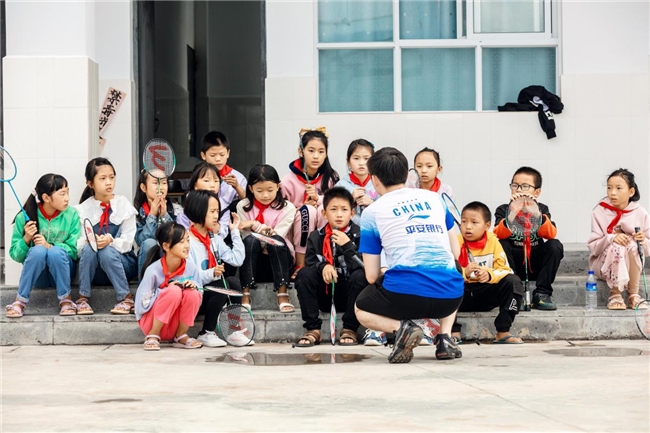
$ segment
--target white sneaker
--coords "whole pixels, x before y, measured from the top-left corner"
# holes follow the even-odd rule
[[[426,335],[425,334],[419,343],[419,346],[431,346],[434,344],[433,339]]]
[[[197,337],[197,340],[201,342],[203,346],[210,347],[224,347],[228,344],[218,337],[215,332],[211,331],[207,331],[206,333]]]
[[[387,341],[386,334],[382,332],[373,330],[367,329],[364,336],[363,342],[364,346],[379,346],[386,345]]]
[[[232,345],[241,347],[242,346],[248,341],[248,337],[244,334],[246,330],[240,330],[232,333],[228,338],[231,344],[236,343]],[[251,346],[255,344],[254,340],[252,340],[246,344],[244,345],[248,346]]]

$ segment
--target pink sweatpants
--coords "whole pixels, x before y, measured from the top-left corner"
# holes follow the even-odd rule
[[[160,333],[161,341],[171,340],[176,336],[176,332],[180,323],[182,323],[192,326],[202,301],[202,296],[201,292],[191,289],[187,289],[183,290],[175,285],[171,285],[161,291],[150,310],[141,317],[138,323],[145,336],[148,335],[153,325],[154,319],[158,320],[164,323]]]
[[[292,227],[292,235],[291,235],[296,253],[305,253],[307,248],[307,242],[306,241],[309,234],[316,229],[323,226],[326,223],[320,211],[323,208],[320,205],[318,209],[316,207],[309,205],[305,205],[297,210]],[[301,238],[305,236],[305,241],[304,246],[301,246]],[[306,211],[308,217],[303,219],[302,212]]]

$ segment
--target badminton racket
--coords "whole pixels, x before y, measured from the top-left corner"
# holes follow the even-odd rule
[[[10,154],[4,147],[0,146],[0,182],[6,182],[10,187],[16,200],[19,205],[24,217],[26,223],[30,221],[30,219],[25,210],[11,182],[17,177],[17,166],[13,158]]]
[[[462,234],[461,227],[461,213],[452,198],[446,193],[442,193],[441,195],[444,202],[449,212],[453,218],[459,232]],[[463,242],[463,246],[464,246],[467,253],[468,259],[470,263],[474,261],[473,256],[467,244],[467,242]],[[469,277],[475,278],[475,274],[473,271]]]
[[[336,340],[336,317],[335,294],[335,283],[334,278],[332,278],[331,285],[331,300],[330,323],[330,330],[331,344],[335,346]],[[336,271],[336,243],[332,239],[332,250],[333,266]],[[333,230],[338,230],[335,226]]]
[[[228,305],[223,308],[218,317],[217,322],[217,330],[221,338],[229,344],[233,346],[240,347],[250,344],[253,340],[256,328],[252,312],[247,308],[240,304],[231,302],[230,297],[228,297]]]
[[[258,239],[262,242],[272,246],[279,247],[285,246],[286,245],[282,242],[276,239],[269,236],[263,235],[259,233],[253,232],[249,233],[254,237]]]
[[[158,194],[161,194],[161,180],[170,177],[174,172],[176,164],[175,154],[171,146],[167,141],[160,139],[152,139],[147,144],[143,153],[143,164],[145,169],[149,175],[157,179],[158,189]],[[160,223],[160,214],[158,217]]]
[[[97,238],[95,233],[94,228],[91,222],[88,218],[85,218],[83,222],[83,226],[86,239],[88,244],[94,252],[98,252],[98,247]]]
[[[405,184],[407,188],[412,188],[419,189],[420,187],[420,180],[419,175],[416,169],[412,168],[411,168],[408,173],[407,179]]]
[[[640,241],[637,241],[638,250],[641,262],[641,267],[643,276],[645,295],[645,299],[640,302],[635,308],[635,319],[638,329],[646,339],[650,340],[650,299],[648,296],[648,291],[647,280],[645,270],[645,257],[642,245]],[[640,232],[640,227],[635,227],[635,231],[636,233]]]
[[[524,252],[525,282],[524,280],[524,294],[521,311],[531,311],[531,293],[529,287],[529,279],[530,259],[532,236],[536,234],[541,224],[542,217],[536,200],[532,196],[523,195],[510,202],[507,218],[508,228],[516,238],[521,238]]]

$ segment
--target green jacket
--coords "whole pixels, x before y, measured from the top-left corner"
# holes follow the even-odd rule
[[[73,261],[78,259],[76,244],[81,233],[80,220],[76,209],[72,206],[68,206],[66,210],[62,212],[49,222],[41,213],[39,209],[37,212],[39,229],[39,234],[43,235],[49,244],[63,248],[68,254]],[[23,239],[25,220],[23,213],[20,211],[16,217],[14,226],[9,254],[14,261],[21,263],[25,261],[29,248],[35,246],[32,241],[28,246]]]

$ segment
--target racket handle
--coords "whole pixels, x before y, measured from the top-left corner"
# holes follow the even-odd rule
[[[643,247],[640,241],[637,241],[638,252],[641,260],[643,263],[644,256],[644,252]],[[639,227],[635,227],[635,233],[639,233],[641,230],[641,228]]]

